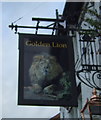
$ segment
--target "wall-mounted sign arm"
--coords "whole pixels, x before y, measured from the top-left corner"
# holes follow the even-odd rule
[[[64,28],[57,28],[53,26],[54,27],[41,26],[22,26],[11,24],[10,26],[9,24],[9,29],[10,27],[12,31],[15,27],[15,33],[17,33],[19,27],[20,29],[23,28],[27,28],[30,29],[28,28],[33,29],[37,29],[35,28],[40,29],[49,29],[62,30],[67,30]]]

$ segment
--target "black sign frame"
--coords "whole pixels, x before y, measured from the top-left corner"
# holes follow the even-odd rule
[[[69,107],[69,106],[73,107],[73,106],[77,107],[78,103],[77,102],[77,91],[75,75],[74,56],[73,46],[72,39],[70,36],[66,36],[46,35],[37,35],[31,34],[19,33],[19,73],[18,92],[18,105],[28,105],[47,106],[64,106]],[[30,92],[30,88],[31,90],[32,88],[29,82],[30,80],[28,71],[32,63],[33,56],[34,54],[34,56],[39,54],[39,56],[42,52],[46,52],[47,53],[51,51],[51,55],[56,57],[59,59],[61,59],[59,63],[61,63],[62,69],[63,67],[65,72],[68,67],[68,71],[70,83],[71,85],[69,89],[70,91],[70,95],[68,95],[68,99],[64,97],[61,99],[61,97],[60,99],[57,93],[55,96],[56,97],[58,96],[58,99],[51,99],[43,97],[42,96],[42,100],[41,97],[36,98],[38,97],[36,96],[31,98],[31,96],[33,96],[32,92]],[[66,93],[63,93],[63,94],[65,97]],[[62,85],[63,89],[65,88]],[[67,92],[68,94],[68,91]]]

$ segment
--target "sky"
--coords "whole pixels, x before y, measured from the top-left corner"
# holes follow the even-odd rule
[[[0,98],[2,97],[2,99],[0,99],[0,108],[2,103],[2,117],[1,114],[1,108],[0,111],[0,117],[3,118],[50,118],[57,114],[59,111],[59,107],[55,107],[35,106],[22,106],[17,105],[18,89],[18,60],[19,56],[18,45],[18,34],[15,34],[8,26],[12,23],[19,25],[32,25],[30,26],[36,25],[36,22],[32,21],[32,17],[36,17],[55,18],[56,16],[56,9],[58,9],[59,14],[62,14],[63,12],[64,7],[65,3],[64,1],[60,2],[31,2],[25,1],[27,2],[0,2],[0,19],[0,27],[2,27],[2,34],[0,30],[0,57],[3,60],[0,59],[0,69],[0,79],[3,81],[0,81],[0,90],[2,94],[2,95],[0,93]],[[31,32],[35,33],[35,31],[29,30],[27,31],[23,29],[24,30],[19,30],[20,34],[22,32]],[[42,30],[38,32],[40,33],[44,33],[51,34],[51,31],[42,31]],[[44,23],[40,24],[42,25],[46,24]],[[1,88],[2,86],[2,90]]]

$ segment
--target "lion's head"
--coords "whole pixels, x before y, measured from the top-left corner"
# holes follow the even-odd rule
[[[29,70],[29,74],[31,82],[32,85],[37,84],[41,86],[42,88],[44,83],[44,86],[46,82],[46,84],[49,83],[60,74],[64,71],[63,70],[61,66],[57,61],[55,56],[53,56],[46,54],[40,54],[42,55],[37,55],[33,57],[33,60],[31,66]]]

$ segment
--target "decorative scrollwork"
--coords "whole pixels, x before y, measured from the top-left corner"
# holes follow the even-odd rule
[[[101,73],[96,76],[98,77],[96,78],[101,79]]]
[[[86,85],[91,88],[96,88],[97,90],[101,90],[101,67],[100,58],[99,60],[100,56],[96,53],[98,52],[98,48],[100,48],[98,44],[99,43],[99,39],[96,38],[89,35],[91,34],[87,33],[89,34],[83,34],[83,33],[78,35],[81,35],[79,36],[80,38],[79,42],[80,44],[80,58],[79,63],[82,63],[78,66],[80,67],[75,69],[79,69],[77,71],[77,76],[80,81]]]
[[[100,83],[101,77],[101,71],[97,71],[93,73],[92,76],[92,80],[94,84],[98,90],[101,90],[100,85],[97,84],[100,84],[96,82],[98,79]]]
[[[91,71],[89,74],[89,72],[85,70],[86,71],[82,70],[78,70],[80,71],[77,71],[77,76],[80,81],[86,85],[91,88],[96,88],[97,90],[101,90],[101,87],[99,83],[100,83],[101,77],[101,71],[98,71],[94,72],[96,71]],[[89,76],[89,77],[88,78],[88,76]]]
[[[79,80],[86,85],[91,88],[93,88],[92,84],[90,84],[85,80],[86,78],[80,75],[83,73],[83,70],[79,70],[81,71],[77,71],[76,74]]]

